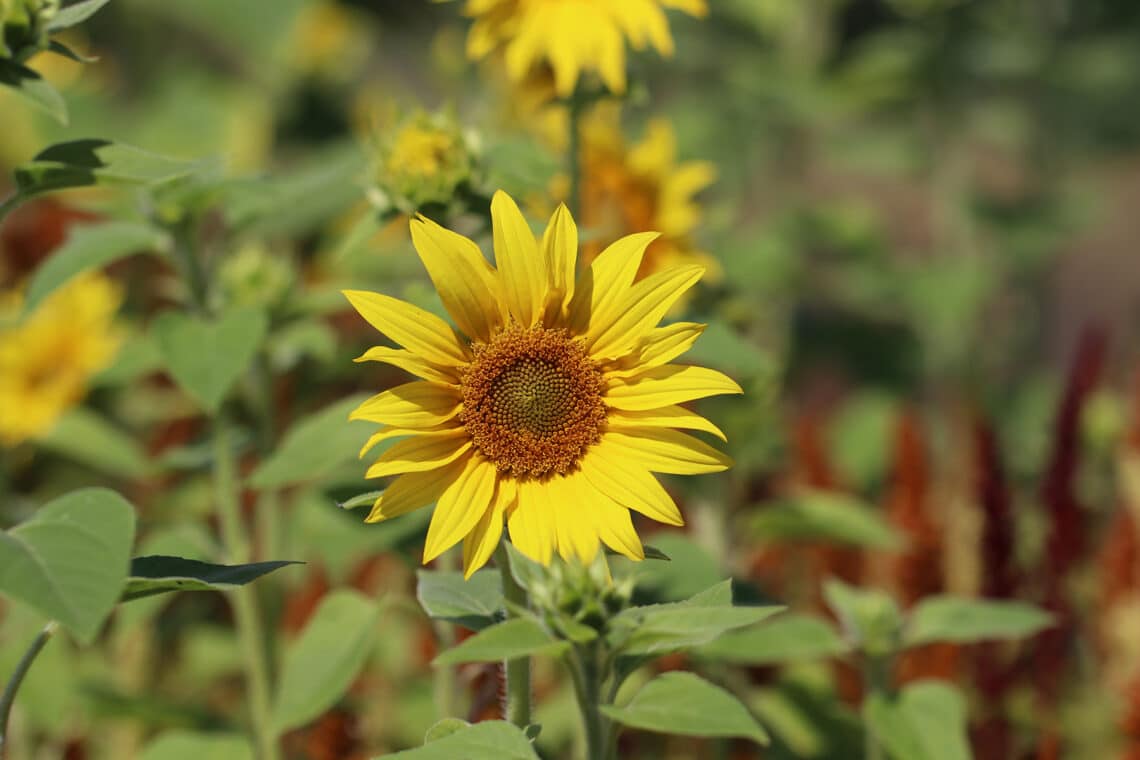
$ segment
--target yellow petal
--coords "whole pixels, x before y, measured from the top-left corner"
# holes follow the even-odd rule
[[[524,326],[531,326],[539,320],[548,281],[544,259],[539,253],[537,242],[525,219],[515,203],[507,194],[500,190],[494,194],[491,205],[494,248],[503,294],[511,313]]]
[[[370,450],[383,441],[391,438],[412,436],[435,432],[441,432],[441,429],[432,429],[426,430],[419,428],[411,428],[403,427],[387,426],[372,435],[362,447],[357,458],[363,458]]]
[[[591,324],[612,321],[616,316],[614,309],[623,295],[627,293],[635,278],[646,249],[660,234],[655,232],[644,232],[623,237],[611,244],[596,257],[576,286],[569,310],[571,324],[577,332],[584,333]]]
[[[366,478],[378,478],[403,473],[425,471],[437,469],[455,460],[462,454],[471,448],[471,441],[465,430],[458,429],[432,433],[426,433],[399,441],[381,455],[366,473]]]
[[[549,292],[547,306],[547,315],[550,320],[560,319],[571,300],[574,290],[578,242],[577,228],[569,212],[564,204],[559,204],[550,221],[543,236],[542,245],[546,268],[549,278]]]
[[[455,389],[446,385],[425,381],[413,381],[385,391],[366,400],[349,415],[350,420],[361,419],[394,426],[418,428],[433,427],[455,416],[460,408],[460,397]]]
[[[496,549],[501,538],[505,514],[515,504],[517,492],[513,481],[501,477],[497,482],[496,489],[490,508],[464,540],[463,553],[465,578],[469,579],[473,573],[486,564]]]
[[[679,526],[684,524],[683,517],[672,498],[648,470],[626,461],[620,448],[612,446],[608,441],[609,435],[603,435],[602,440],[592,448],[580,462],[581,472],[591,486],[608,496],[621,506],[634,510],[658,522]]]
[[[472,338],[486,342],[505,322],[495,272],[476,244],[467,238],[447,229],[423,217],[411,221],[411,234],[414,245],[444,305],[461,331]]]
[[[596,512],[594,506],[587,498],[588,494],[580,484],[580,472],[565,476],[556,476],[542,484],[548,512],[553,523],[559,553],[564,560],[569,561],[576,557],[583,563],[591,563],[599,548],[599,542]]]
[[[731,458],[690,435],[669,429],[653,428],[631,428],[620,431],[607,431],[603,436],[603,441],[594,446],[598,448],[604,441],[624,461],[658,473],[679,474],[699,474],[723,471],[732,465]]]
[[[373,523],[399,516],[415,510],[438,500],[446,487],[459,475],[465,465],[464,460],[459,460],[439,470],[405,474],[395,479],[376,501],[365,522]]]
[[[587,339],[592,357],[600,359],[618,356],[627,351],[652,330],[673,304],[693,285],[699,280],[705,270],[702,266],[690,265],[655,273],[638,282],[619,299],[614,309],[614,318],[600,322],[591,321],[587,334]]]
[[[481,456],[474,454],[466,458],[464,468],[439,496],[425,540],[423,560],[425,564],[430,562],[470,533],[489,508],[494,491],[496,478],[496,469]]]
[[[366,291],[344,290],[344,294],[356,310],[374,327],[397,343],[434,364],[442,366],[456,366],[466,363],[470,357],[467,349],[449,325],[437,316],[406,302],[382,294]]]
[[[611,498],[590,486],[589,501],[593,506],[598,534],[605,545],[634,561],[640,561],[645,557],[642,543],[633,525],[629,510],[613,501]]]
[[[371,348],[359,357],[354,362],[376,361],[386,363],[397,367],[426,380],[444,383],[455,383],[459,380],[457,374],[451,369],[435,366],[424,358],[409,351],[385,346],[377,346]]]
[[[642,411],[614,411],[607,416],[607,424],[610,428],[620,432],[623,428],[638,427],[662,427],[698,430],[712,434],[723,441],[728,440],[722,430],[709,420],[685,408],[676,405]]]
[[[697,366],[667,365],[654,368],[628,379],[616,378],[608,381],[604,403],[613,408],[632,411],[649,410],[715,395],[743,393],[741,387],[733,380],[719,371]]]
[[[647,369],[664,364],[686,352],[707,327],[703,323],[679,322],[652,329],[638,344],[628,357],[623,359],[619,369],[612,371],[610,375],[618,377],[631,377],[640,373]]]
[[[532,481],[519,481],[517,485],[518,492],[516,506],[508,518],[508,527],[512,543],[526,556],[544,565],[549,565],[551,560],[556,541],[554,526],[543,498],[542,484]]]

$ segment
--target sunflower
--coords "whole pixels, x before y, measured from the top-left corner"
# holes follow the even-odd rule
[[[369,477],[396,476],[373,506],[368,522],[390,519],[435,502],[422,559],[427,563],[463,539],[464,568],[468,576],[488,561],[506,526],[514,546],[530,558],[548,565],[555,550],[564,558],[591,561],[602,544],[635,560],[645,556],[629,510],[666,524],[683,525],[679,509],[652,473],[691,474],[719,472],[732,464],[724,454],[680,429],[700,430],[725,439],[712,422],[678,405],[699,398],[742,391],[730,377],[706,368],[669,363],[693,345],[704,325],[685,322],[656,326],[675,301],[704,274],[702,266],[678,266],[633,283],[643,255],[657,233],[637,233],[614,242],[576,279],[577,229],[564,205],[555,211],[541,240],[537,240],[514,201],[500,190],[490,203],[496,267],[491,267],[475,243],[420,216],[411,222],[412,241],[455,326],[409,303],[368,291],[344,291],[350,303],[369,323],[403,348],[376,346],[356,360],[388,362],[421,378],[378,394],[361,404],[349,417],[384,424],[366,443],[361,456],[382,440],[398,438],[367,471]]]
[[[23,303],[23,296],[15,290],[0,294],[0,361],[0,444],[11,446],[47,433],[63,413],[84,396],[90,377],[109,364],[122,342],[122,335],[112,322],[122,297],[113,282],[101,274],[90,273],[79,276],[47,298],[23,319],[19,319]]]
[[[664,56],[673,54],[673,42],[665,12],[666,8],[678,9],[694,16],[703,16],[707,11],[705,0],[467,0],[464,13],[475,20],[468,37],[468,56],[475,61],[501,50],[511,80],[521,81],[535,68],[547,63],[553,71],[557,93],[564,97],[573,93],[581,71],[595,71],[612,92],[624,92],[626,83],[625,42],[640,50],[650,45]]]

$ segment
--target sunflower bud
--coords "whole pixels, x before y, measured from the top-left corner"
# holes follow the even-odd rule
[[[427,207],[447,205],[462,187],[470,183],[476,170],[475,139],[462,131],[452,118],[441,115],[417,114],[405,121],[378,146],[374,194],[377,205],[409,214]]]
[[[0,36],[0,57],[16,59],[21,62],[48,45],[47,26],[59,10],[59,0],[0,0],[0,25],[2,29]]]

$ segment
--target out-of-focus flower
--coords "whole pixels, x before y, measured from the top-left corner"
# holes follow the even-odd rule
[[[109,278],[97,273],[89,273],[80,276],[48,297],[29,314],[20,320],[23,298],[16,290],[0,294],[0,444],[11,446],[47,433],[60,416],[84,396],[90,378],[111,362],[123,339],[112,322],[122,299],[119,290]]]
[[[622,236],[644,229],[658,230],[662,234],[648,249],[641,265],[639,277],[681,264],[700,264],[708,269],[710,281],[715,282],[722,276],[719,262],[697,246],[691,234],[702,218],[702,208],[693,197],[715,179],[715,169],[711,163],[703,161],[678,162],[675,134],[668,121],[661,119],[651,121],[643,139],[632,147],[627,147],[614,114],[589,119],[583,128],[582,151],[581,223],[595,236],[583,248],[584,260],[588,263],[607,245]],[[568,193],[568,181],[564,178],[558,181],[555,194],[564,198]]]
[[[365,18],[344,4],[333,0],[323,0],[305,6],[297,16],[290,45],[289,62],[301,73],[328,77],[335,79],[351,73],[366,59],[372,42]]]
[[[228,302],[233,305],[270,307],[280,302],[293,284],[294,272],[289,260],[283,256],[274,254],[262,244],[252,243],[242,247],[224,261],[219,270],[219,279]]]
[[[436,503],[422,557],[427,563],[461,540],[467,575],[485,564],[498,544],[506,521],[513,544],[528,557],[548,565],[556,549],[563,558],[591,562],[602,543],[632,559],[643,559],[644,551],[629,514],[632,509],[665,524],[682,525],[682,514],[652,473],[695,474],[722,471],[732,463],[724,454],[680,429],[696,429],[724,438],[711,422],[677,405],[706,396],[742,392],[736,382],[715,370],[669,363],[692,345],[704,327],[690,322],[656,327],[674,302],[703,275],[702,266],[678,266],[634,283],[638,264],[654,233],[625,236],[600,255],[577,280],[578,230],[564,206],[556,210],[541,240],[537,240],[513,200],[500,190],[490,204],[497,268],[490,265],[475,243],[422,217],[411,221],[412,241],[456,327],[413,305],[375,292],[345,291],[347,298],[368,322],[402,347],[375,346],[358,359],[386,362],[422,378],[383,392],[362,403],[350,416],[384,425],[365,445],[362,455],[385,439],[403,438],[385,451],[367,472],[368,477],[397,476],[376,502],[367,520],[381,521]]]
[[[694,16],[703,16],[707,11],[705,0],[467,0],[464,14],[474,19],[468,38],[468,56],[476,61],[501,50],[509,75],[514,81],[522,81],[534,68],[546,63],[552,68],[557,93],[564,97],[573,93],[582,72],[595,72],[612,92],[624,92],[626,84],[625,46],[627,41],[636,51],[651,46],[662,55],[672,55],[673,41],[665,12],[666,8],[678,9]]]
[[[382,141],[378,149],[378,164],[375,174],[378,196],[376,200],[379,206],[392,206],[408,214],[431,204],[447,204],[460,187],[471,180],[475,171],[476,139],[463,132],[453,119],[441,114],[430,115],[420,113],[409,118],[386,140]]]

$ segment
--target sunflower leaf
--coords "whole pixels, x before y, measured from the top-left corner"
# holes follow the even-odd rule
[[[272,561],[235,565],[220,565],[179,557],[158,555],[137,557],[131,561],[130,575],[123,591],[122,601],[129,601],[172,591],[208,590],[221,591],[229,590],[248,583],[279,568],[292,564],[302,564],[294,561]]]
[[[503,597],[501,579],[498,571],[480,570],[473,574],[470,579],[464,580],[463,573],[419,570],[416,595],[425,612],[432,618],[444,620],[478,631],[493,625],[503,606]]]
[[[937,641],[960,643],[973,643],[985,640],[1018,638],[1032,635],[1054,623],[1053,616],[1036,606],[1020,602],[959,598],[950,595],[926,598],[911,612],[905,629],[904,642],[905,646],[916,646]]]
[[[459,757],[465,760],[538,760],[538,756],[524,730],[504,721],[485,721],[464,727],[432,740],[421,747],[381,756],[378,760],[454,760]]]
[[[966,734],[966,711],[964,701],[960,693],[945,683],[932,681],[919,681],[906,686],[899,694],[891,696],[875,693],[869,696],[863,710],[868,728],[877,736],[892,760],[969,760],[972,756]]]
[[[729,632],[698,649],[696,654],[705,659],[753,665],[765,665],[826,658],[847,653],[850,647],[829,622],[821,618],[804,615],[785,614],[760,627],[741,629]]]
[[[436,657],[432,665],[446,666],[472,662],[489,662],[513,659],[539,654],[556,655],[568,648],[570,643],[554,639],[537,620],[528,617],[511,619],[486,628]]]

